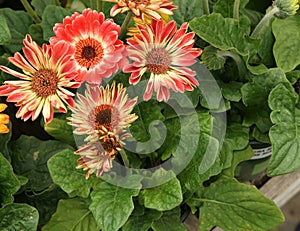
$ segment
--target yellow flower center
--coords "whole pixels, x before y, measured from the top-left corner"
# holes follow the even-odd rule
[[[168,51],[167,51],[163,48],[154,48],[147,54],[146,59],[146,66],[148,70],[152,73],[157,74],[165,74],[169,70],[171,63],[170,55]]]
[[[98,63],[103,59],[104,51],[102,46],[100,42],[92,38],[89,38],[81,40],[80,41],[76,43],[75,48],[76,46],[75,57],[75,58],[79,65],[87,68],[87,69],[91,68]]]
[[[34,92],[40,97],[46,98],[51,95],[56,94],[57,90],[58,87],[57,87],[59,80],[56,74],[51,70],[46,69],[42,69],[34,73],[33,77],[32,78],[32,91]]]

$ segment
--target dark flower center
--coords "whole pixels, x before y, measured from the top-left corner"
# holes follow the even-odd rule
[[[154,48],[147,54],[146,59],[146,66],[148,70],[152,73],[157,74],[166,74],[169,69],[171,64],[170,55],[168,51],[167,51],[163,48]]]
[[[34,73],[33,77],[32,78],[32,91],[34,92],[40,97],[46,98],[51,95],[56,94],[57,90],[58,87],[57,87],[59,80],[56,74],[51,70],[46,69],[42,69]]]
[[[95,130],[101,130],[103,125],[108,131],[112,131],[114,126],[116,126],[119,120],[119,114],[117,110],[113,106],[104,104],[103,105],[97,106],[91,114],[91,118],[90,119],[94,126]]]
[[[76,43],[75,48],[76,46],[75,57],[76,61],[82,66],[87,68],[87,69],[91,68],[97,64],[103,59],[104,51],[102,46],[100,42],[92,38],[89,38],[81,40],[80,41]]]

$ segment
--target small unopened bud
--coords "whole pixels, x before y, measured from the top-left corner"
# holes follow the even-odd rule
[[[295,14],[299,8],[299,0],[274,0],[273,5],[273,7],[277,7],[279,10],[276,14],[275,12],[275,16],[282,19],[286,18]]]

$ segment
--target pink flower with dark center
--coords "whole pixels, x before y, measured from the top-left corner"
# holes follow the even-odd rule
[[[21,79],[21,80],[4,81],[4,85],[0,86],[0,96],[7,96],[7,102],[16,102],[16,106],[20,107],[15,116],[25,121],[30,118],[34,120],[42,113],[46,123],[49,123],[53,119],[55,107],[60,113],[66,113],[67,111],[65,104],[71,107],[74,107],[73,93],[65,88],[78,88],[81,84],[78,82],[74,82],[78,75],[75,69],[75,63],[72,58],[73,48],[63,41],[57,43],[51,46],[44,44],[42,48],[35,43],[31,38],[28,34],[23,42],[24,44],[23,52],[25,57],[18,53],[7,59],[13,64],[23,70],[23,73],[18,72],[5,66],[0,66],[1,70]]]
[[[76,61],[76,69],[79,73],[80,78],[79,81],[85,81],[97,84],[101,83],[102,78],[107,78],[114,74],[123,67],[125,60],[123,53],[124,49],[124,45],[122,41],[118,39],[120,32],[120,26],[114,23],[112,19],[108,19],[104,20],[104,14],[90,9],[86,9],[80,14],[77,12],[72,15],[65,18],[62,24],[61,23],[57,23],[54,28],[55,37],[50,38],[50,44],[54,44],[62,40],[68,42],[74,49],[73,57]]]
[[[137,98],[129,99],[126,90],[121,83],[116,86],[115,81],[111,86],[107,85],[105,88],[102,86],[91,86],[87,85],[84,94],[85,95],[77,94],[76,106],[72,110],[72,117],[68,118],[70,120],[70,124],[75,127],[73,132],[77,135],[86,136],[84,140],[86,143],[80,146],[76,153],[80,155],[78,168],[90,169],[87,174],[87,178],[89,178],[90,174],[96,171],[96,175],[99,176],[104,172],[108,171],[112,166],[111,162],[115,157],[118,151],[122,149],[123,140],[131,136],[126,130],[134,120],[138,119],[136,115],[131,113],[137,101]]]
[[[144,96],[144,100],[148,100],[151,98],[153,89],[157,94],[158,101],[168,101],[170,94],[170,88],[176,92],[192,91],[194,87],[198,85],[198,81],[194,78],[196,74],[192,69],[188,68],[197,61],[196,59],[203,51],[199,48],[193,48],[194,42],[194,32],[187,33],[188,23],[184,23],[176,32],[176,25],[175,21],[171,21],[165,25],[162,19],[159,20],[153,19],[150,25],[138,26],[139,32],[134,37],[127,40],[128,45],[127,50],[128,57],[132,62],[126,65],[123,71],[131,74],[129,82],[134,85],[138,83],[143,75],[148,71],[150,74],[150,78]]]
[[[113,17],[120,13],[123,13],[127,11],[132,11],[135,16],[140,18],[144,21],[144,15],[149,16],[147,17],[153,18],[160,19],[162,14],[169,15],[173,15],[173,10],[178,8],[174,4],[173,6],[173,2],[168,0],[105,0],[105,1],[118,3],[117,4],[113,6],[109,14]]]

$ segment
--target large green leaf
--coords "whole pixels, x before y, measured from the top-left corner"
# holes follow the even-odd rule
[[[12,202],[13,202],[13,197],[12,195],[18,191],[20,187],[20,183],[17,177],[14,173],[12,167],[5,157],[0,153],[0,204],[6,204]]]
[[[203,203],[200,209],[200,229],[203,231],[209,231],[214,226],[218,226],[225,230],[233,230],[238,231],[251,230],[262,231],[269,230],[276,227],[285,220],[280,210],[273,201],[265,197],[254,187],[240,183],[234,179],[223,177],[204,189],[204,191],[200,198],[194,198],[195,201]]]
[[[37,230],[38,221],[39,215],[36,209],[26,204],[8,204],[1,208],[0,211],[0,224],[1,230],[10,231],[22,230],[26,231],[33,230]]]
[[[275,19],[272,26],[274,37],[275,35],[275,42],[273,50],[276,62],[278,67],[282,68],[286,73],[292,70],[300,64],[300,45],[299,41],[300,33],[300,15],[295,15],[284,20],[279,19]]]
[[[48,41],[52,36],[54,36],[53,28],[56,23],[62,23],[64,18],[71,15],[71,12],[62,7],[52,5],[48,5],[44,10],[42,18],[42,22],[41,25],[43,29],[43,36],[44,40]]]
[[[203,51],[202,56],[201,54],[201,59],[204,65],[210,70],[217,70],[223,68],[225,64],[226,60],[226,56],[220,55],[219,52],[220,50],[212,46],[206,46]]]
[[[18,140],[10,142],[9,145],[10,153],[12,161],[12,165],[16,173],[16,174],[26,176],[29,180],[26,186],[27,189],[35,191],[41,191],[47,188],[52,184],[52,180],[49,173],[48,169],[47,164],[48,159],[54,155],[62,150],[72,148],[68,145],[54,140],[43,141],[36,138],[32,136],[28,136],[22,135]]]
[[[142,194],[144,202],[144,206],[147,208],[155,209],[159,211],[169,210],[174,208],[180,205],[183,199],[182,197],[182,193],[180,183],[173,172],[169,171],[169,173],[162,169],[158,169],[160,170],[155,171],[152,176],[152,179],[159,181],[165,177],[170,178],[172,179],[165,183],[152,188],[143,189]]]
[[[156,221],[153,222],[152,226],[151,226],[154,231],[164,231],[168,230],[177,231],[185,231],[186,229],[182,222],[180,220],[180,208],[178,207],[168,211],[164,212],[160,219]]]
[[[14,53],[20,50],[23,46],[23,40],[28,32],[28,28],[32,23],[32,18],[26,12],[22,11],[17,11],[7,8],[3,8],[1,9],[0,10],[0,15],[4,16],[5,20],[6,18],[7,25],[10,31],[11,37],[11,41],[6,45],[4,46],[12,53]]]
[[[116,231],[125,224],[128,219],[134,208],[132,197],[136,196],[140,193],[138,189],[132,189],[122,188],[105,182],[101,182],[95,189],[91,194],[92,201],[89,207],[93,214],[98,224],[103,231]]]
[[[211,13],[213,14],[203,16],[199,18],[194,18],[190,23],[190,27],[199,37],[212,45],[217,48],[224,50],[235,50],[242,55],[246,55],[251,52],[254,52],[256,43],[255,43],[249,39],[250,24],[245,26],[244,23],[242,28],[238,21],[234,19],[230,18],[224,18],[221,14],[217,13]]]
[[[0,39],[0,45],[4,45],[8,44],[11,40],[11,36],[10,31],[6,22],[6,20],[4,16],[0,15],[0,32],[1,30]]]
[[[275,125],[270,129],[269,134],[272,145],[273,150],[273,154],[270,161],[268,169],[268,174],[271,176],[279,175],[292,172],[297,169],[300,165],[300,133],[299,135],[300,127],[300,110],[294,106],[298,100],[298,96],[296,96],[291,85],[280,84],[274,88],[270,94],[269,99],[269,104],[271,109],[273,110],[271,114],[271,120]]]
[[[88,201],[81,198],[73,198],[75,199],[60,200],[57,207],[57,211],[53,215],[50,221],[44,226],[42,230],[45,231],[87,231],[85,230],[94,231],[99,231],[100,229],[97,224],[91,212],[88,207],[89,205]]]
[[[85,177],[86,173],[81,169],[76,169],[77,162],[78,156],[74,154],[74,152],[70,150],[64,150],[52,157],[48,162],[48,166],[50,174],[54,182],[62,188],[65,192],[74,196],[76,195],[85,198],[89,196],[90,190],[96,184],[102,180],[98,179],[98,180],[93,176],[87,181]]]

